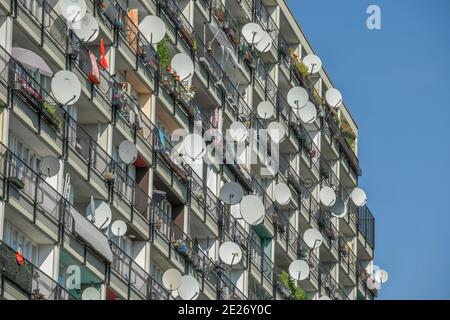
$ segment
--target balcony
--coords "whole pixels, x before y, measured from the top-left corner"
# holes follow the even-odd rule
[[[129,300],[172,300],[174,299],[171,293],[169,292],[159,283],[143,269],[119,247],[115,243],[110,242],[113,254],[113,261],[110,267],[112,271],[110,275],[109,284],[110,288],[124,297]]]
[[[371,259],[373,256],[373,252],[375,249],[375,219],[372,214],[369,208],[365,204],[365,206],[357,208],[357,219],[358,239],[359,243],[358,248],[364,248],[364,250],[358,250],[358,257],[361,257],[363,259]]]
[[[151,242],[158,252],[155,256],[157,260],[166,260],[167,257],[171,264],[186,274],[191,274],[198,279],[201,288],[204,294],[204,298],[215,299],[217,293],[215,289],[217,282],[213,282],[217,280],[215,272],[217,266],[201,248],[197,244],[191,237],[184,233],[182,229],[168,216],[164,212],[158,205],[154,204],[152,206],[151,231]]]
[[[320,292],[321,296],[327,295],[331,300],[349,300],[348,294],[346,292],[343,287],[341,287],[332,275],[324,267],[320,267]]]
[[[18,263],[18,259],[17,252],[4,243],[0,241],[0,296],[8,300],[23,300],[27,299],[32,300],[75,300],[77,299],[64,288],[25,258],[22,263]]]
[[[291,278],[288,272],[275,268],[274,287],[274,293],[273,295],[276,300],[307,300],[307,294],[303,290],[303,288],[297,285],[296,281]]]
[[[190,220],[191,230],[195,230],[204,237],[207,236],[213,238],[217,237],[218,233],[219,207],[219,200],[197,174],[193,169],[191,172],[190,188],[190,206],[189,210],[195,215],[190,216],[195,219]]]
[[[256,231],[261,237],[268,238],[273,238],[275,233],[273,219],[279,215],[279,212],[275,204],[271,198],[267,193],[265,188],[259,183],[254,173],[252,176],[253,193],[259,197],[263,204],[265,209],[265,214],[263,222],[260,224],[252,227],[252,229]]]
[[[359,165],[359,161],[354,152],[345,139],[342,134],[339,126],[334,116],[328,111],[325,116],[328,125],[332,135],[339,143],[339,148],[345,158],[349,163],[350,167],[353,172],[355,177],[360,176],[361,174],[361,169]]]
[[[328,262],[338,262],[338,239],[339,233],[336,228],[334,224],[332,216],[329,212],[321,211],[316,212],[316,218],[318,222],[319,228],[323,236],[324,242],[320,249],[320,253],[321,261]]]
[[[224,205],[221,204],[222,220],[220,223],[221,238],[222,242],[229,241],[237,243],[240,247],[242,251],[243,255],[240,263],[238,266],[243,269],[248,268],[249,259],[249,235],[243,226],[237,219],[233,217],[230,211],[226,209]]]
[[[341,282],[344,286],[349,286],[353,287],[356,283],[357,263],[357,259],[355,254],[346,241],[343,237],[339,236],[338,243],[339,241],[339,263],[341,272],[339,273]]]
[[[275,260],[278,264],[285,265],[289,265],[292,261],[296,259],[297,255],[297,242],[299,238],[299,234],[294,227],[289,221],[286,213],[280,213],[274,221],[275,226],[276,224],[275,233],[275,237],[276,241],[275,248]]]
[[[259,245],[253,237],[250,241],[250,256],[249,271],[252,275],[262,286],[266,291],[272,293],[273,287],[274,265],[270,257],[267,256],[260,244]]]
[[[359,260],[357,263],[357,274],[358,278],[357,283],[357,291],[358,289],[357,298],[359,300],[374,300],[374,299],[377,295],[376,285],[374,281],[370,279],[370,274],[362,264]],[[368,282],[371,283],[369,287]]]
[[[305,291],[310,292],[314,292],[318,290],[319,286],[319,260],[315,252],[308,247],[305,242],[301,233],[299,233],[299,237],[297,243],[297,257],[305,260],[308,264],[310,268],[310,274],[308,278],[300,281],[300,284]]]

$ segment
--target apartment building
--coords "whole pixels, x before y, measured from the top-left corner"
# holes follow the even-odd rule
[[[0,297],[6,299],[82,299],[97,294],[99,299],[177,299],[177,294],[164,286],[162,279],[166,270],[175,269],[196,279],[200,290],[198,299],[242,300],[247,299],[373,299],[378,292],[369,282],[375,246],[373,217],[367,205],[356,207],[349,198],[361,174],[358,158],[358,127],[344,104],[335,110],[325,103],[325,93],[334,86],[323,69],[314,74],[304,73],[302,59],[314,53],[285,2],[276,0],[85,0],[86,10],[100,26],[92,39],[80,39],[63,16],[57,0],[0,0],[0,175]],[[265,100],[274,106],[273,120],[280,123],[287,133],[279,146],[279,170],[271,176],[261,174],[262,163],[250,164],[249,156],[233,163],[209,164],[203,161],[179,161],[170,155],[174,145],[170,135],[179,127],[191,131],[200,124],[203,131],[212,128],[224,135],[234,121],[240,121],[250,129],[267,128],[269,122],[257,115],[257,107]],[[221,187],[228,182],[239,182],[245,195],[257,195],[267,212],[259,225],[250,225],[241,218],[239,205],[226,205],[220,198]],[[81,95],[74,104],[61,105],[52,92],[52,78],[59,70],[71,70],[81,83]],[[318,112],[316,120],[308,124],[303,123],[287,101],[288,92],[295,87],[305,87]],[[334,217],[319,202],[320,189],[330,186],[346,203],[347,213],[343,218]],[[126,233],[120,236],[89,218],[93,201],[95,207],[108,206],[113,221],[126,222]],[[258,24],[271,36],[270,50],[259,51],[244,38],[241,28],[251,22]],[[149,15],[159,17],[165,24],[165,38],[153,46],[139,30],[140,23]],[[181,81],[170,66],[171,58],[182,52],[193,60],[194,73],[188,81]],[[221,244],[228,241],[236,242],[242,250],[242,261],[230,267],[220,262],[219,251]],[[289,265],[297,259],[308,261],[310,275],[298,281],[289,277]],[[137,157],[132,164],[125,164],[118,153],[122,141],[132,142],[137,148]],[[291,204],[282,207],[274,200],[274,186],[281,183],[288,185],[291,195]],[[323,237],[322,246],[312,249],[304,242],[304,232],[312,228],[319,230]],[[53,174],[42,172],[42,162],[57,158]],[[74,287],[72,280],[78,277],[80,284]],[[248,150],[255,150],[254,142],[247,145]]]

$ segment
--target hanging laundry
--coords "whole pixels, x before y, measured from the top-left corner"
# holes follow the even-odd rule
[[[159,143],[160,147],[165,148],[165,139],[163,131],[159,128],[156,130],[158,131],[158,135]]]
[[[91,66],[91,68],[90,72],[87,77],[90,82],[96,85],[100,84],[100,76],[99,69],[97,63],[96,58],[92,51],[89,50],[88,53]]]
[[[107,61],[105,57],[105,53],[104,40],[102,37],[100,40],[100,55],[99,64],[102,68],[107,69],[108,69],[108,65]]]
[[[219,109],[220,108],[216,107],[211,111],[211,114],[210,121],[213,128],[218,128],[219,114]]]

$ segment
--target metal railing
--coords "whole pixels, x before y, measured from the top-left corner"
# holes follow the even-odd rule
[[[183,258],[187,265],[188,269],[192,271],[197,278],[202,281],[205,280],[209,282],[212,287],[218,288],[217,296],[220,298],[224,287],[228,288],[227,291],[236,299],[240,297],[245,300],[245,295],[220,271],[220,267],[200,248],[196,241],[191,239],[180,227],[176,225],[174,221],[157,205],[153,203],[152,208],[152,216],[151,225],[154,232],[158,232],[168,242],[169,248],[169,255],[173,252],[177,252],[178,255]]]
[[[357,258],[354,252],[353,251],[342,236],[339,236],[339,261],[344,264],[346,268],[351,274],[356,275],[357,271]]]
[[[30,300],[78,300],[71,293],[29,261],[22,256],[23,261],[20,265],[17,261],[17,252],[5,243],[0,240],[0,273],[3,278],[12,282],[29,296]]]
[[[357,211],[357,227],[358,231],[362,234],[371,248],[375,250],[375,219],[372,214],[369,208],[365,205],[358,208]]]
[[[110,243],[113,254],[113,261],[110,268],[116,272],[127,282],[128,286],[132,287],[148,300],[173,300],[175,299],[170,292],[169,292],[155,279],[150,275],[119,247],[115,243],[111,242]]]

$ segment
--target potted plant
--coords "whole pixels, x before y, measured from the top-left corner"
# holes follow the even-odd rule
[[[168,52],[167,43],[167,38],[163,38],[163,40],[158,43],[157,46],[157,51],[159,58],[159,62],[162,70],[167,70],[165,71],[169,72],[171,71],[170,62],[170,57]]]
[[[58,131],[60,130],[61,126],[61,121],[57,113],[55,106],[51,104],[47,101],[43,100],[41,104],[43,110],[46,117],[44,118],[49,125]]]
[[[225,21],[226,15],[224,7],[220,4],[215,8],[214,13],[217,19],[220,23],[223,23]]]
[[[280,271],[279,278],[281,283],[284,287],[290,291],[291,295],[294,300],[307,300],[307,297],[305,292],[295,284],[294,280],[290,277],[288,273],[284,271]]]

